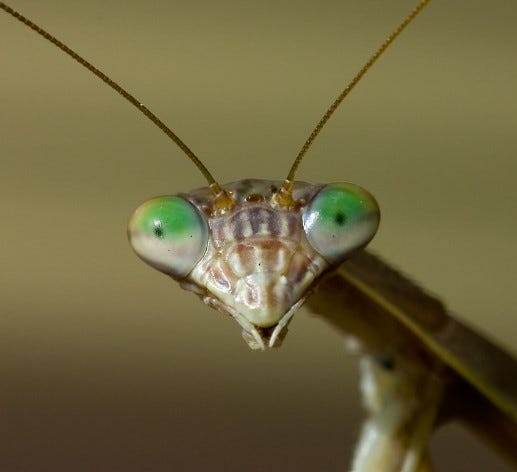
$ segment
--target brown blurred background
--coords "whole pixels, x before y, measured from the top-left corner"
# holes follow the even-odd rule
[[[33,33],[3,13],[0,18],[0,212],[3,221],[0,239],[0,471],[329,470],[346,470],[362,415],[357,390],[356,360],[346,355],[339,335],[303,310],[296,315],[282,349],[265,353],[249,352],[235,323],[203,306],[196,298],[138,260],[127,245],[125,232],[128,215],[142,201],[154,195],[181,192],[204,185],[203,179],[177,148],[107,87]],[[517,152],[516,113],[517,54],[516,1],[434,2],[401,37],[354,92],[314,145],[297,178],[317,182],[341,180],[359,183],[376,195],[384,212],[381,230],[371,246],[444,299],[461,317],[516,353],[515,307],[517,248]],[[283,178],[299,146],[333,97],[416,2],[410,1],[207,1],[47,1],[12,0],[12,6],[47,28],[137,95],[188,143],[222,182],[248,177]],[[454,425],[437,433],[431,448],[439,471],[509,470],[493,452]]]

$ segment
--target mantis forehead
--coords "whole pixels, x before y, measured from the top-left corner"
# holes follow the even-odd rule
[[[278,191],[283,186],[283,181],[277,180],[247,179],[232,182],[224,185],[224,190],[229,193],[235,202],[235,210],[239,210],[247,207],[252,203],[263,202],[269,205],[273,208],[278,208],[274,198]],[[210,216],[217,212],[214,206],[214,197],[213,193],[209,187],[205,187],[180,195],[195,205],[204,214]],[[293,198],[295,205],[290,209],[299,211],[322,187],[322,185],[315,185],[300,181],[293,182]]]

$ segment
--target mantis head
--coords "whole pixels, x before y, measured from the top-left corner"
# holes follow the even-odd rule
[[[278,345],[293,314],[310,293],[323,274],[338,265],[356,250],[365,246],[374,235],[379,223],[379,209],[375,200],[368,192],[353,184],[312,185],[293,181],[296,171],[302,159],[317,136],[344,99],[394,40],[430,1],[421,0],[370,58],[328,108],[299,151],[284,182],[253,180],[240,181],[221,187],[200,160],[182,140],[139,100],[54,36],[1,1],[0,8],[42,36],[90,71],[123,97],[167,135],[186,155],[206,178],[209,187],[179,196],[157,197],[141,205],[131,217],[128,233],[132,247],[144,261],[179,281],[183,287],[198,293],[206,303],[234,317],[243,328],[245,337],[251,347],[264,349]]]
[[[210,188],[200,189],[185,195],[157,197],[142,204],[131,217],[128,234],[133,249],[148,264],[178,280],[183,288],[194,291],[209,305],[233,317],[243,327],[243,335],[250,347],[257,349],[278,346],[294,313],[311,292],[324,273],[338,265],[356,250],[365,246],[376,233],[380,216],[377,202],[367,191],[353,184],[312,185],[300,182],[294,183],[289,206],[279,204],[277,196],[282,182],[262,180],[245,180],[223,186],[233,203],[227,209],[218,209]]]

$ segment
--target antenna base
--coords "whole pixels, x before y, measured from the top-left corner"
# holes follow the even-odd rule
[[[293,185],[293,181],[289,180],[290,179],[285,179],[281,187],[275,194],[273,198],[278,205],[282,207],[293,207],[295,203],[292,196]]]

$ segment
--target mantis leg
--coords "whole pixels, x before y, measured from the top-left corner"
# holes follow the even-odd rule
[[[381,360],[372,356],[364,356],[360,363],[361,375],[360,387],[364,405],[369,415],[362,428],[351,467],[352,472],[430,472],[432,468],[427,449],[429,438],[434,428],[437,412],[442,396],[442,386],[439,378],[432,375],[426,378],[415,372],[399,372],[391,361]]]

